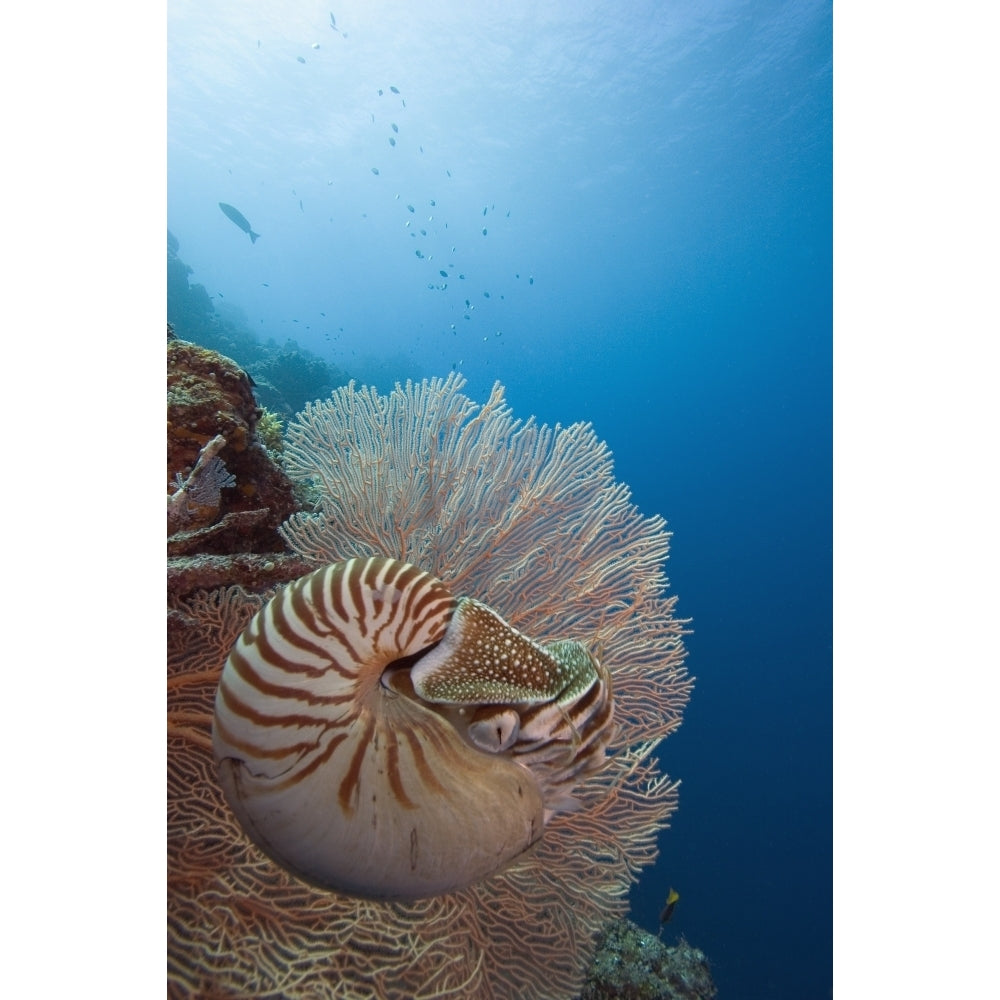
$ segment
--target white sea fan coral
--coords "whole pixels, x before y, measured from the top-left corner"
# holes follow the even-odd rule
[[[217,435],[201,449],[195,466],[186,478],[179,472],[175,474],[176,491],[168,496],[168,534],[183,529],[205,508],[218,510],[221,499],[221,490],[236,485],[235,477],[229,473],[222,459],[217,454],[226,444],[225,436]]]
[[[414,903],[372,903],[312,889],[275,866],[244,838],[213,777],[210,733],[215,689],[227,651],[261,601],[235,588],[197,596],[173,607],[169,698],[169,973],[172,995],[363,998],[465,997],[490,1000],[566,998],[578,991],[600,925],[626,912],[628,887],[656,855],[656,839],[677,805],[677,784],[661,772],[653,754],[658,742],[678,727],[693,684],[684,667],[684,622],[676,619],[663,570],[669,541],[662,518],[640,516],[625,485],[615,482],[610,452],[587,424],[551,428],[513,419],[498,384],[482,407],[461,393],[464,381],[454,377],[398,387],[387,396],[351,384],[300,414],[286,432],[288,472],[320,488],[319,510],[290,518],[281,531],[296,552],[320,563],[373,554],[406,560],[440,577],[454,592],[484,600],[512,624],[541,642],[570,637],[585,643],[611,672],[619,729],[608,750],[610,762],[575,790],[581,808],[553,819],[535,852],[496,876],[462,891]]]

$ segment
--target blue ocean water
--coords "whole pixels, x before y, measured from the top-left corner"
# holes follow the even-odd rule
[[[665,937],[683,936],[708,954],[722,998],[827,998],[832,988],[831,619],[832,24],[829,2],[607,3],[338,3],[169,0],[168,222],[182,258],[225,316],[282,343],[287,337],[385,393],[394,380],[462,371],[475,400],[501,379],[515,414],[552,423],[589,420],[613,449],[617,473],[644,514],[664,514],[674,535],[668,571],[680,614],[693,619],[688,667],[698,680],[683,726],[658,751],[666,771],[682,780],[679,809],[632,897],[632,918],[652,930],[670,885],[682,895]],[[254,244],[217,206],[235,205],[261,237]]]

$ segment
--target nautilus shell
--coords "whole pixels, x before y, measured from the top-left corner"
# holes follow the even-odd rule
[[[471,598],[456,598],[441,581],[408,563],[376,557],[332,563],[284,587],[251,621],[229,654],[217,692],[213,728],[214,753],[224,794],[248,836],[274,860],[309,883],[353,895],[379,899],[414,899],[457,890],[496,873],[532,847],[554,814],[574,808],[573,785],[603,765],[605,749],[613,735],[613,703],[609,674],[580,642],[561,641],[542,647],[516,630],[488,607]]]

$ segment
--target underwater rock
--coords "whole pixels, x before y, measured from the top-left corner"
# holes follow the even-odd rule
[[[598,936],[597,949],[579,1000],[712,1000],[718,995],[704,953],[688,944],[683,937],[672,947],[626,919],[609,922]]]
[[[298,556],[284,553],[236,553],[228,556],[204,554],[172,557],[168,562],[167,587],[169,598],[183,597],[197,590],[209,590],[238,583],[246,590],[256,592],[295,580],[313,570],[315,565]],[[240,516],[232,513],[231,519]]]
[[[287,549],[276,528],[298,507],[291,482],[269,455],[256,435],[261,412],[256,403],[249,377],[235,362],[219,353],[182,340],[170,340],[167,345],[167,469],[168,501],[194,479],[193,471],[202,457],[211,488],[198,494],[203,503],[185,505],[181,516],[175,515],[170,526],[175,549],[223,555],[234,553],[284,553]],[[220,435],[225,439],[204,461],[203,450]],[[176,537],[183,529],[183,543]]]
[[[215,310],[211,298],[202,284],[191,285],[189,277],[193,272],[192,268],[181,260],[177,255],[178,240],[168,231],[167,276],[167,313],[169,321],[181,337],[190,337],[198,331],[211,327]]]

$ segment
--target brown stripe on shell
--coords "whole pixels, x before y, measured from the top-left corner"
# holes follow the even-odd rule
[[[214,723],[219,730],[221,737],[232,747],[248,754],[253,754],[258,757],[276,760],[286,757],[299,754],[314,746],[313,742],[293,744],[274,748],[262,748],[254,744],[248,744],[235,734],[217,717]]]
[[[384,733],[386,737],[386,772],[389,782],[389,786],[396,800],[403,808],[410,809],[418,808],[416,804],[407,794],[403,785],[400,769],[399,744],[395,732],[387,728]]]
[[[409,753],[415,765],[417,773],[425,787],[433,794],[447,794],[447,788],[438,779],[428,760],[423,744],[418,737],[418,731],[417,727],[402,729],[402,735],[409,745]],[[435,748],[439,756],[444,752],[444,747],[439,746]],[[421,726],[419,731],[426,736],[427,727]]]
[[[316,603],[316,592],[321,591],[324,584],[325,571],[321,570],[291,584],[276,596],[267,620],[277,635],[295,651],[307,654],[321,661],[321,665],[313,665],[298,659],[294,664],[295,672],[320,678],[329,668],[350,677],[341,663],[331,659],[329,650],[323,643],[328,637],[318,625],[317,611],[321,606]],[[287,662],[277,650],[274,644],[270,644],[273,654],[266,659],[276,667],[285,668]]]
[[[333,567],[328,567],[324,574],[325,595],[328,602],[329,612],[331,622],[339,621],[345,623],[351,621],[351,613],[344,601],[345,596],[342,584],[337,578]],[[354,559],[343,565],[343,573],[349,574],[354,564]],[[352,650],[354,663],[358,660],[357,652]]]
[[[316,706],[346,703],[351,699],[351,695],[335,696],[327,694],[317,695],[300,685],[296,687],[289,683],[277,684],[265,679],[253,667],[250,661],[241,648],[237,645],[230,654],[230,662],[236,675],[246,684],[252,687],[261,694],[273,698],[295,700]]]
[[[219,687],[219,697],[230,713],[258,727],[272,728],[276,727],[323,726],[322,718],[302,713],[286,713],[264,712],[248,704],[234,693],[230,685],[224,682]]]
[[[348,815],[353,813],[357,805],[360,787],[359,777],[364,757],[368,750],[375,727],[375,722],[369,713],[365,713],[364,724],[361,733],[350,733],[354,741],[354,749],[338,789],[338,800],[341,808]],[[305,777],[315,769],[316,764],[312,763],[303,772],[301,777]],[[338,743],[347,738],[348,734],[337,737]]]

